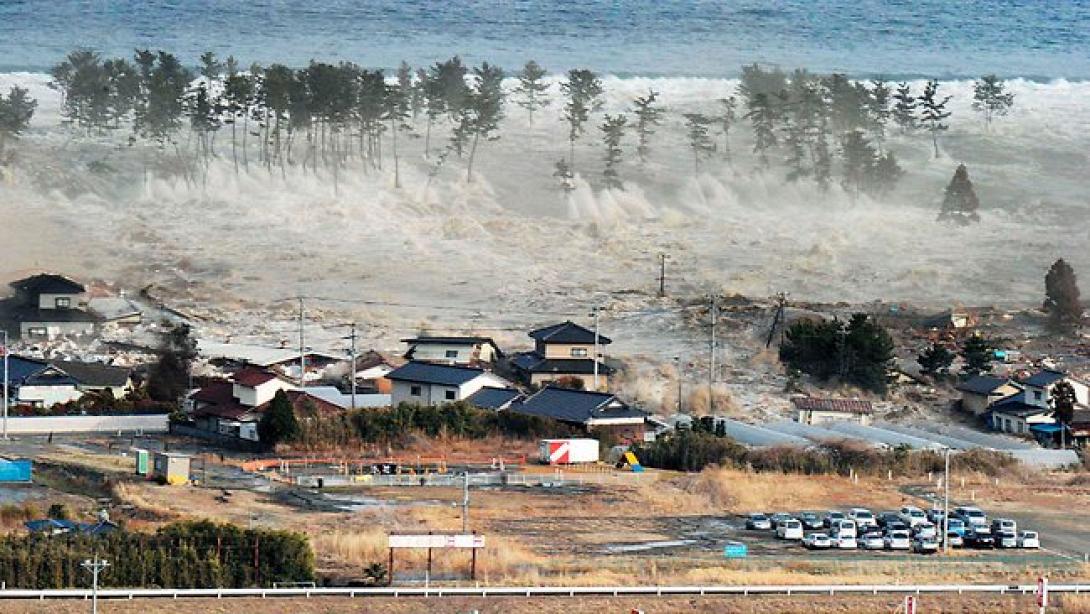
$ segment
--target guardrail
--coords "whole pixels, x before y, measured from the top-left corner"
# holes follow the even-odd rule
[[[1037,584],[1011,585],[996,584],[952,585],[887,585],[773,585],[725,586],[523,587],[376,588],[302,588],[193,589],[100,589],[97,596],[101,599],[265,598],[300,598],[345,597],[355,598],[410,597],[438,598],[449,597],[516,597],[635,596],[688,596],[811,595],[946,594],[1034,594]],[[89,599],[93,595],[91,589],[56,589],[38,590],[0,589],[0,600],[23,599]],[[1049,593],[1090,593],[1090,584],[1050,584]]]

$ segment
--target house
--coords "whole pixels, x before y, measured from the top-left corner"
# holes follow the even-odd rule
[[[51,365],[47,361],[17,356],[8,356],[8,381],[10,400],[16,404],[42,408],[48,408],[60,403],[65,403],[79,399],[83,393],[79,388],[78,380],[57,367]]]
[[[358,392],[391,395],[393,385],[387,376],[397,368],[405,363],[403,359],[392,357],[375,350],[371,350],[357,357],[355,378]]]
[[[300,349],[270,347],[255,345],[217,342],[200,339],[196,342],[198,354],[216,365],[230,369],[234,368],[257,367],[264,370],[272,370],[297,382],[299,378],[300,358]],[[322,370],[333,364],[345,360],[344,357],[311,350],[302,352],[309,382],[322,378]]]
[[[4,300],[0,306],[0,319],[4,320],[10,332],[17,332],[21,338],[53,338],[63,336],[92,335],[100,318],[86,310],[86,288],[81,284],[61,275],[49,274],[40,274],[9,283],[15,292],[14,296]]]
[[[103,323],[110,323],[122,325],[136,325],[142,323],[143,315],[141,307],[123,295],[117,296],[93,297],[88,300],[87,305],[90,312],[98,316]]]
[[[1054,424],[1053,412],[1051,408],[1034,403],[1025,402],[1031,393],[1028,389],[1019,392],[992,404],[989,409],[990,415],[989,422],[994,430],[1008,433],[1029,435],[1033,426],[1038,425]]]
[[[116,399],[126,396],[133,388],[132,373],[131,369],[98,363],[70,361],[53,361],[49,363],[71,376],[78,382],[77,386],[80,391],[85,392],[107,393]]]
[[[1022,391],[1022,387],[1004,378],[980,375],[972,377],[956,386],[956,389],[962,393],[961,405],[963,409],[978,417],[985,414],[994,403]]]
[[[503,354],[494,341],[488,337],[464,336],[420,336],[401,340],[410,346],[404,357],[409,360],[457,365],[486,366],[494,364]]]
[[[653,440],[656,425],[650,420],[647,412],[628,405],[611,393],[561,388],[549,385],[543,388],[523,401],[511,405],[509,411],[551,419],[588,430],[592,429],[608,431],[620,441],[637,442]]]
[[[873,408],[871,402],[866,400],[806,397],[795,397],[791,399],[797,411],[796,421],[802,424],[815,425],[835,421],[853,421],[865,425],[869,424],[873,416]]]
[[[389,407],[391,402],[391,395],[379,393],[363,393],[358,390],[354,397],[353,405],[353,394],[344,392],[335,386],[307,386],[305,390],[307,394],[334,405],[343,410],[352,409]]]
[[[485,386],[465,399],[467,402],[481,409],[488,409],[498,411],[510,408],[512,404],[522,399],[522,393],[515,389],[511,388],[500,388]]]
[[[295,386],[271,372],[251,367],[236,373],[231,381],[215,381],[193,392],[188,399],[188,412],[198,429],[223,435],[259,442],[257,422],[278,391],[283,390],[290,393],[296,392]],[[322,404],[337,410],[335,406],[309,395],[300,395],[316,404]]]
[[[1078,408],[1074,411],[1072,420],[1068,426],[1067,443],[1075,445],[1085,449],[1090,441],[1090,409],[1084,408]]]
[[[501,388],[511,387],[509,382],[494,374],[477,367],[456,366],[414,361],[410,362],[388,374],[387,378],[393,382],[391,401],[393,407],[405,403],[424,405],[440,405],[451,402],[464,400],[486,386]]]
[[[1019,381],[1025,392],[1024,403],[1047,409],[1051,407],[1051,392],[1057,383],[1063,381],[1069,383],[1074,390],[1077,404],[1090,405],[1090,389],[1087,384],[1073,378],[1061,371],[1050,369],[1043,369]]]
[[[611,339],[570,321],[532,331],[528,334],[536,343],[533,351],[516,354],[510,361],[511,367],[521,381],[527,385],[537,387],[562,380],[579,382],[585,389],[603,391],[608,389],[608,378],[615,370],[596,359],[601,359],[601,347],[612,343]],[[595,368],[596,364],[598,377],[595,383]],[[595,344],[600,349],[595,357]]]
[[[976,326],[976,318],[968,311],[961,309],[951,309],[925,319],[920,323],[924,328],[947,331],[959,331]]]
[[[41,535],[52,536],[74,533],[93,536],[103,535],[119,529],[118,525],[107,520],[102,520],[92,523],[79,523],[74,521],[50,518],[26,521],[24,525],[30,533]]]

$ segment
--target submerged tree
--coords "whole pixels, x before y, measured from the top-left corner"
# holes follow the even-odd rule
[[[606,114],[600,128],[606,151],[604,158],[605,164],[603,172],[606,188],[618,188],[622,187],[617,168],[621,161],[622,155],[621,143],[627,123],[627,118],[622,114],[613,116]]]
[[[750,101],[745,118],[750,120],[753,126],[754,134],[754,150],[763,166],[768,167],[769,163],[768,150],[777,144],[777,139],[775,133],[775,125],[778,114],[771,96],[765,93],[758,93]]]
[[[584,69],[573,69],[569,71],[568,80],[560,85],[561,89],[567,98],[567,102],[565,106],[564,119],[569,127],[568,137],[569,143],[569,157],[568,162],[569,168],[574,174],[574,151],[575,143],[583,134],[591,112],[598,110],[602,104],[601,97],[603,93],[603,89],[600,79],[592,71]]]
[[[1069,332],[1074,330],[1080,325],[1083,315],[1083,310],[1076,275],[1072,267],[1062,258],[1053,263],[1045,278],[1045,287],[1046,297],[1042,307],[1048,313],[1051,327],[1055,330],[1061,332]]]
[[[546,95],[549,89],[549,84],[543,81],[548,72],[533,60],[529,60],[517,75],[518,83],[514,90],[517,104],[528,111],[528,124],[532,129],[534,112],[549,105],[550,101]]]
[[[731,161],[730,138],[730,132],[737,119],[737,102],[734,96],[720,99],[718,101],[720,111],[716,118],[719,128],[720,133],[723,138],[723,155],[729,163]]]
[[[504,116],[504,95],[502,87],[504,72],[498,67],[485,62],[479,67],[474,69],[474,84],[467,101],[469,128],[473,138],[467,169],[467,180],[472,180],[472,170],[480,139],[495,140],[499,138],[497,134],[500,122]]]
[[[917,98],[912,94],[910,86],[907,82],[899,83],[893,96],[894,103],[892,113],[892,117],[894,121],[899,127],[902,134],[909,132],[916,129],[917,125],[916,108],[917,110]]]
[[[705,159],[715,151],[715,145],[711,138],[709,129],[713,119],[700,113],[689,113],[684,115],[687,132],[689,147],[693,154],[695,172],[699,172],[701,161]]]
[[[633,113],[636,119],[634,125],[637,136],[637,144],[636,151],[640,162],[646,162],[650,152],[649,139],[654,133],[654,127],[660,125],[663,109],[656,104],[659,93],[650,89],[646,95],[637,97],[633,101],[634,106]]]
[[[994,117],[1006,115],[1013,106],[1014,94],[1006,91],[1005,81],[992,74],[983,76],[973,84],[974,99],[972,105],[973,109],[984,115],[986,126],[990,127]]]
[[[874,79],[867,103],[869,114],[869,128],[874,137],[879,153],[884,153],[886,133],[886,126],[892,115],[892,111],[890,107],[892,91],[884,81]]]
[[[933,142],[935,157],[939,157],[938,138],[939,133],[948,129],[949,125],[944,122],[951,114],[946,108],[947,103],[951,100],[952,96],[947,96],[941,99],[937,98],[939,85],[937,80],[929,80],[925,86],[924,90],[918,99],[921,107],[921,120],[931,134]]]
[[[393,84],[387,84],[383,104],[383,118],[389,125],[394,163],[395,188],[401,188],[400,175],[400,154],[398,146],[398,135],[403,131],[411,130],[412,126],[408,122],[411,115],[411,98],[413,90],[411,70],[404,61],[398,72],[398,81]]]
[[[17,87],[12,87],[6,97],[0,93],[0,165],[5,165],[5,151],[7,143],[15,140],[28,128],[37,106],[37,101],[28,96],[28,90]]]
[[[979,201],[976,195],[965,164],[959,164],[951,181],[946,188],[944,199],[938,218],[941,222],[948,220],[963,225],[973,222],[979,221]]]

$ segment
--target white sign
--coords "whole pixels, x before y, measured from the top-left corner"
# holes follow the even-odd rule
[[[917,611],[916,606],[916,600],[914,596],[908,595],[910,596],[905,596],[904,605],[904,610],[905,614],[916,614]]]
[[[1036,593],[1037,597],[1037,604],[1042,610],[1048,606],[1048,580],[1044,577],[1039,577],[1037,589]]]
[[[480,535],[468,534],[445,535],[439,534],[419,534],[405,535],[389,534],[389,548],[484,548],[484,537]]]

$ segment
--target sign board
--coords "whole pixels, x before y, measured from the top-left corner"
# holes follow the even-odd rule
[[[389,548],[415,548],[419,549],[436,548],[484,548],[484,536],[471,534],[456,534],[452,535],[432,534],[417,534],[407,535],[389,534]]]
[[[1043,608],[1048,607],[1048,580],[1044,577],[1039,577],[1036,592],[1038,607]]]
[[[905,596],[904,605],[904,610],[905,614],[916,614],[917,610],[916,606],[917,604],[915,596],[909,595]]]
[[[739,542],[728,542],[724,548],[724,556],[727,558],[745,558],[748,553],[748,548],[746,544]]]

